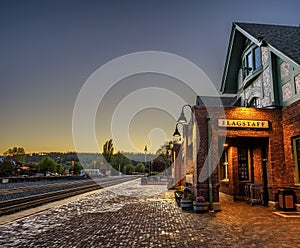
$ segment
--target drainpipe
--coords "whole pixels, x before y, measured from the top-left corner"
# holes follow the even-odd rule
[[[212,174],[211,157],[210,145],[211,143],[211,116],[207,115],[206,117],[208,126],[208,133],[207,131],[208,139],[208,152],[207,159],[208,167],[209,179],[208,177],[209,183],[209,209],[213,209],[213,203],[212,205],[213,200],[213,196],[212,179]]]

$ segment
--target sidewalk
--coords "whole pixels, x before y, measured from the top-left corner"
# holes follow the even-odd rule
[[[171,191],[154,196],[149,194],[157,193],[165,189],[166,185],[140,185],[140,179],[132,182],[123,184],[80,199],[66,204],[11,223],[7,225],[0,226],[0,247],[7,247],[147,247],[287,247],[300,247],[300,218],[284,218],[273,214],[271,209],[261,206],[251,206],[241,202],[231,202],[225,199],[221,199],[222,212],[199,214],[191,212],[182,212],[175,202]]]

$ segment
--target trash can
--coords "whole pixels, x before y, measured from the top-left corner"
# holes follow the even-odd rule
[[[278,192],[279,208],[284,211],[291,211],[295,210],[294,197],[294,191],[291,189],[280,189]]]

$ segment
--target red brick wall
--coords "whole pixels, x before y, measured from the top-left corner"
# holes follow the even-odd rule
[[[295,164],[293,154],[292,142],[292,138],[300,135],[300,101],[299,101],[292,104],[287,107],[283,108],[282,113],[282,121],[284,136],[284,143],[286,166],[284,173],[286,177],[284,186],[286,187],[293,188],[297,196],[297,202],[300,203],[300,184],[296,185],[296,177]]]
[[[282,121],[284,133],[284,146],[286,157],[285,156],[287,167],[286,165],[285,171],[286,177],[286,186],[292,186],[296,183],[295,164],[293,156],[292,141],[292,137],[294,137],[300,135],[300,101],[297,102],[287,107],[282,110]]]
[[[220,108],[210,108],[208,109],[211,116],[211,126],[212,135],[211,140],[212,144],[211,148],[212,160],[212,165],[216,168],[213,175],[213,181],[215,186],[215,190],[218,191],[219,181],[218,168],[220,148],[219,141],[221,137],[226,137],[234,139],[249,138],[263,138],[268,139],[269,143],[268,162],[267,166],[268,178],[268,186],[271,198],[275,197],[274,193],[281,184],[285,181],[286,177],[284,172],[285,168],[285,158],[283,148],[283,133],[281,123],[281,109],[262,109],[235,107],[222,109]],[[205,164],[207,153],[207,121],[206,117],[208,112],[206,108],[202,106],[195,106],[195,114],[199,129],[200,137],[197,167],[195,173],[199,176],[202,169]],[[217,126],[217,122],[218,118],[257,120],[270,120],[271,128],[267,130],[239,129],[222,129]],[[235,194],[241,194],[241,185],[238,181],[237,164],[238,164],[237,151],[233,147],[230,158],[231,164],[229,170],[229,176],[230,178],[228,186],[221,183],[221,189],[227,192]],[[254,150],[254,170],[257,174],[254,179],[255,181],[260,182],[261,180],[261,161],[258,160],[260,149]],[[208,179],[197,186],[203,188],[198,190],[204,190],[204,188],[208,188]],[[214,201],[218,200],[217,196]]]

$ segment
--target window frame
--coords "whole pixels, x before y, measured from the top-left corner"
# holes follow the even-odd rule
[[[293,155],[295,167],[296,179],[296,184],[300,184],[300,162],[297,161],[300,161],[300,140],[300,136],[298,136],[293,138],[292,139],[292,143]],[[299,142],[298,144],[299,146],[299,154],[297,154],[297,142]]]
[[[245,50],[242,56],[242,65],[243,73],[242,71],[243,80],[242,80],[244,83],[248,81],[251,78],[255,76],[258,71],[262,70],[263,65],[262,64],[262,55],[261,48],[258,46],[254,44],[246,49]],[[258,66],[256,64],[256,56],[255,49],[256,51],[258,47],[259,49],[258,48],[259,54],[259,60],[260,62]],[[251,67],[252,65],[251,69],[248,64],[248,59],[251,54]]]

